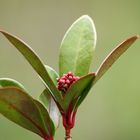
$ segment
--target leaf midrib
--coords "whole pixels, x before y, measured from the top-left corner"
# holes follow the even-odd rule
[[[77,64],[77,61],[79,57],[79,55],[80,49],[78,49],[76,53],[75,63],[74,64],[74,68],[73,72],[76,73],[77,71],[76,72],[77,66],[76,68]],[[83,28],[84,24],[83,22],[80,33],[81,35],[79,39],[77,46],[76,44],[77,47],[75,48],[79,48],[83,34]]]

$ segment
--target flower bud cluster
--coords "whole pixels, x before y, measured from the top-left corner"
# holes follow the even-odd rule
[[[79,79],[79,77],[77,76],[73,76],[75,75],[71,72],[67,72],[69,73],[65,74],[61,77],[57,79],[58,84],[57,87],[60,91],[65,92],[67,91],[71,84]]]

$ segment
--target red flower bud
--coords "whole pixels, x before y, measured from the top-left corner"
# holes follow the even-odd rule
[[[63,76],[59,78],[57,78],[57,82],[58,82],[57,88],[61,91],[66,92],[72,83],[78,80],[80,78],[77,76],[73,76],[75,75],[71,72],[66,73],[68,74],[63,74]]]

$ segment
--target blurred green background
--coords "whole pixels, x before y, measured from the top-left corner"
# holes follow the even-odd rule
[[[126,38],[135,35],[140,34],[140,0],[61,0],[0,0],[0,28],[8,31],[16,35],[21,38],[31,46],[40,56],[45,63],[58,70],[58,52],[61,41],[65,32],[72,23],[83,14],[87,14],[91,16],[95,23],[97,31],[98,39],[96,53],[94,56],[94,62],[91,68],[92,71],[95,71],[105,57],[115,46]],[[73,140],[140,140],[140,73],[140,41],[138,40],[113,66],[103,78],[96,84],[80,108],[78,114],[77,113],[76,125],[72,132],[73,136]],[[16,49],[12,48],[8,41],[0,34],[0,77],[8,77],[13,78],[24,84],[25,86],[33,97],[37,98],[44,88],[43,85],[37,75],[25,59],[20,54]],[[0,140],[42,140],[37,135],[29,132],[4,118],[1,114],[0,117]],[[60,140],[64,138],[64,132],[61,125],[56,134],[55,139]]]

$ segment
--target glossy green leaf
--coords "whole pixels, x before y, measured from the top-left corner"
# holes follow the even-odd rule
[[[56,129],[57,127],[58,129],[60,118],[60,113],[56,104],[50,95],[48,90],[46,88],[40,96],[40,99],[41,101],[44,105],[48,111],[50,116],[54,123]],[[56,70],[54,70],[50,67],[45,65],[46,68],[49,74],[52,79],[52,80],[55,84],[56,86],[57,84],[57,80],[55,80],[59,77],[58,74],[54,71]]]
[[[50,87],[47,89],[51,91],[50,92],[56,102],[59,102],[60,105],[63,105],[62,98],[62,97],[58,90],[51,79],[45,67],[38,56],[37,55],[28,45],[21,40],[14,36],[6,32],[2,31],[0,31],[13,45],[13,46],[17,48],[28,61],[35,70],[43,80],[45,85],[47,86],[45,87]]]
[[[99,68],[96,73],[96,77],[94,83],[98,81],[104,74],[112,65],[128,48],[136,41],[137,38],[138,40],[138,36],[134,36],[126,40],[117,46],[105,59]]]
[[[92,20],[89,16],[85,15],[84,15],[74,22],[67,32],[66,33],[62,41],[60,49],[59,62],[59,66],[60,76],[70,71],[74,73],[75,75],[79,76],[83,76],[89,73],[90,64],[91,64],[93,56],[96,43],[96,32],[94,24]]]
[[[53,136],[54,134],[54,126],[52,121],[47,111],[43,106],[42,104],[35,100],[26,93],[21,90],[17,88],[9,87],[5,87],[7,88],[0,88],[0,113],[4,115],[5,117],[19,125],[39,135],[44,138],[44,137],[49,136]]]
[[[0,87],[4,87],[11,86],[19,88],[25,91],[26,91],[26,90],[22,84],[17,81],[13,79],[7,78],[0,78]]]
[[[67,111],[68,108],[70,104],[74,99],[78,99],[83,91],[85,90],[90,83],[92,83],[95,77],[94,73],[91,73],[87,75],[83,77],[82,77],[71,85],[67,92],[64,94],[66,94],[64,98],[65,111]]]

